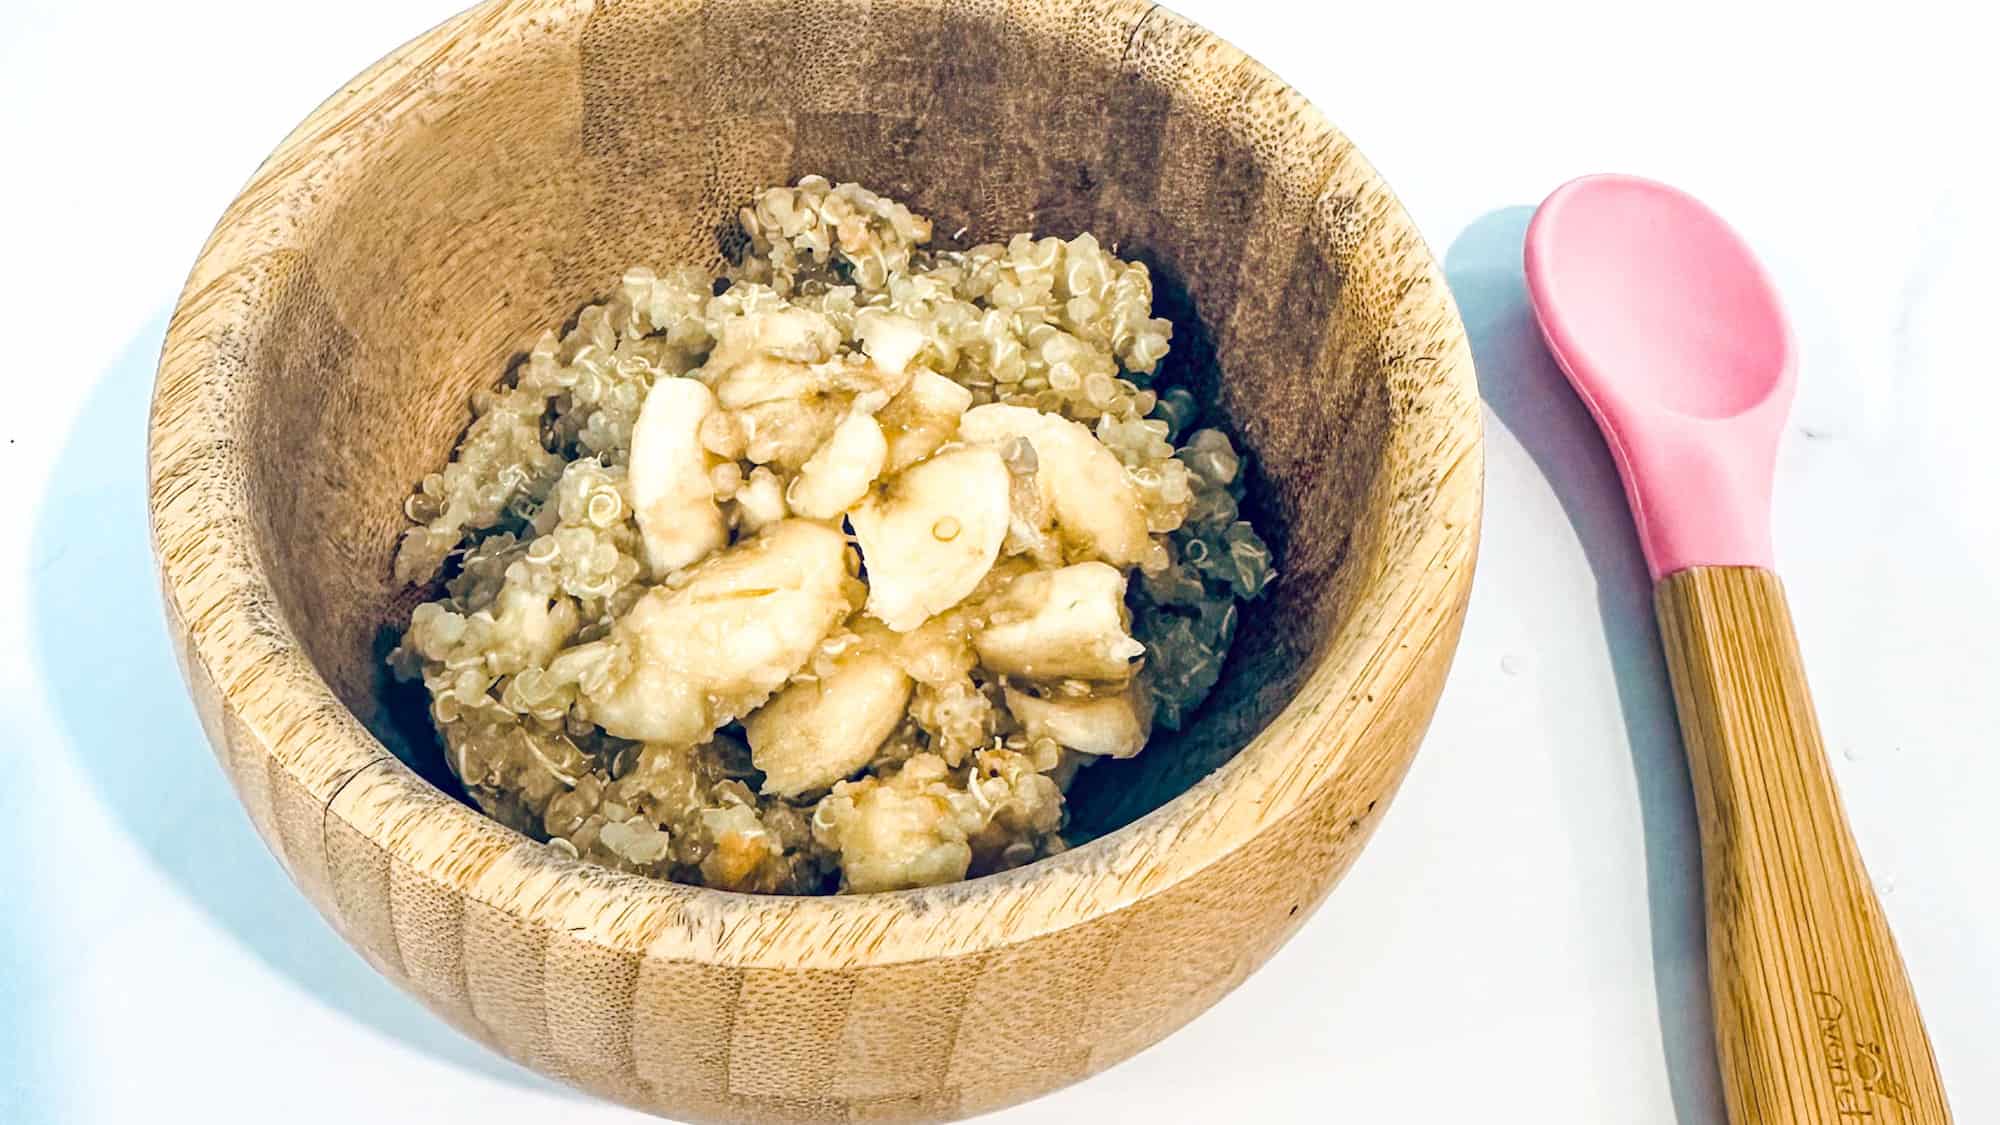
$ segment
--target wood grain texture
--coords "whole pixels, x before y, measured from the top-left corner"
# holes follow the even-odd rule
[[[537,1070],[642,1109],[692,1120],[842,1121],[952,1118],[1018,1102],[1114,1064],[1188,1021],[1259,966],[1320,902],[1377,824],[1430,718],[1461,627],[1482,497],[1478,407],[1464,331],[1432,257],[1373,169],[1315,109],[1241,53],[1162,9],[1133,0],[520,0],[479,6],[402,48],[343,88],[282,143],[231,206],[193,269],[163,352],[150,433],[150,510],[171,630],[205,729],[257,829],[313,904],[376,966],[459,1028]],[[1283,578],[1250,612],[1218,693],[1190,729],[1132,760],[1094,767],[1075,793],[1076,824],[1095,839],[1049,861],[970,883],[891,894],[789,901],[673,885],[577,864],[487,819],[424,780],[441,775],[431,734],[399,711],[381,669],[382,640],[408,613],[388,566],[410,483],[440,465],[468,420],[467,402],[540,330],[604,291],[631,262],[721,264],[733,215],[752,190],[814,171],[893,193],[971,240],[1027,229],[1067,236],[1089,229],[1154,269],[1162,312],[1176,321],[1174,369],[1213,399],[1255,457],[1249,510],[1274,544]]]
[[[1735,1125],[1833,1125],[1858,1121],[1914,1125],[1949,1125],[1949,1110],[1912,988],[1850,831],[1825,754],[1782,587],[1771,571],[1742,567],[1702,567],[1671,574],[1656,587],[1657,610],[1696,791],[1702,840],[1715,1020],[1727,1104]]]

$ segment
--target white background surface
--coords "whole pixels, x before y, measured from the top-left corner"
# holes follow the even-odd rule
[[[1781,459],[1776,533],[1837,774],[1920,992],[1960,1123],[2000,1122],[2000,842],[2000,742],[1989,706],[2000,678],[2000,467],[1989,432],[1997,407],[1993,88],[1971,30],[1920,4],[1872,6],[1867,16],[1749,4],[1316,3],[1308,16],[1267,0],[1181,0],[1179,7],[1289,78],[1352,135],[1385,173],[1449,267],[1490,400],[1485,544],[1464,644],[1425,749],[1376,839],[1315,919],[1260,974],[1182,1033],[1110,1073],[998,1118],[1010,1122],[1158,1119],[1704,1124],[1721,1120],[1708,1039],[1692,814],[1637,553],[1607,459],[1528,330],[1517,271],[1523,208],[1570,175],[1611,168],[1668,178],[1708,199],[1749,235],[1785,289],[1805,355],[1800,399]],[[185,703],[160,624],[143,523],[141,431],[163,320],[207,229],[264,153],[339,82],[456,8],[455,0],[349,0],[337,6],[206,0],[170,4],[0,0],[1,470],[13,498],[0,539],[0,820],[11,843],[0,871],[0,1122],[548,1122],[639,1121],[545,1083],[459,1038],[364,967],[292,890],[236,808]]]

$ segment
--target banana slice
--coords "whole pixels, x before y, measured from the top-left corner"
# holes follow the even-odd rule
[[[753,534],[765,527],[785,519],[789,514],[784,494],[784,487],[777,476],[768,468],[760,465],[754,469],[732,499],[739,529],[744,535]]]
[[[955,881],[964,877],[973,859],[971,848],[945,785],[912,783],[899,774],[897,780],[886,783],[874,777],[840,784],[814,808],[814,838],[839,853],[844,890],[857,893],[894,890]]]
[[[882,470],[888,453],[883,431],[874,418],[858,412],[849,414],[835,429],[829,439],[804,464],[788,490],[787,499],[791,510],[807,518],[832,520],[862,499]]]
[[[835,354],[841,334],[824,315],[812,309],[796,306],[782,306],[726,319],[721,322],[718,339],[703,370],[711,384],[719,376],[758,356],[809,363],[825,360]]]
[[[898,393],[908,384],[913,361],[927,343],[923,329],[914,319],[869,308],[857,315],[855,328],[862,350],[882,377],[882,389],[891,395]]]
[[[880,653],[861,651],[837,661],[832,673],[815,681],[792,684],[747,718],[744,725],[755,766],[766,774],[762,792],[790,798],[830,786],[865,766],[901,720],[912,691],[912,682],[896,663]]]
[[[1010,685],[1003,690],[1009,711],[1020,721],[1031,739],[1046,737],[1069,749],[1092,755],[1124,758],[1133,756],[1143,748],[1149,736],[1152,716],[1151,695],[1137,680],[1117,695],[1083,699],[1039,698]]]
[[[1133,671],[1132,660],[1145,652],[1144,645],[1129,634],[1125,600],[1126,578],[1119,570],[1105,563],[1093,561],[1025,575],[1009,584],[992,606],[991,623],[973,639],[983,665],[1002,674],[1041,679],[1123,680]]]
[[[552,597],[520,583],[509,581],[504,584],[493,606],[487,611],[497,624],[492,635],[501,642],[487,656],[489,671],[512,673],[528,667],[546,667],[562,650],[577,629],[578,615],[575,601],[559,593]]]
[[[629,464],[630,492],[648,563],[657,577],[692,564],[728,543],[728,526],[722,510],[715,502],[710,470],[719,461],[703,447],[698,435],[703,422],[716,407],[716,396],[699,380],[681,377],[660,378],[647,393],[634,426]]]
[[[960,417],[971,407],[973,396],[969,389],[949,378],[927,369],[919,369],[900,394],[890,400],[877,417],[889,443],[885,471],[896,472],[929,456],[951,438],[958,426]]]
[[[787,473],[794,473],[829,439],[845,413],[844,403],[836,397],[815,394],[799,398],[780,399],[748,406],[733,415],[745,433],[745,457],[756,465],[772,465]]]
[[[1025,407],[996,403],[972,408],[959,420],[958,437],[970,443],[999,447],[1016,438],[1026,438],[1035,449],[1037,463],[1036,478],[1045,503],[1073,557],[1095,557],[1121,567],[1134,567],[1146,554],[1149,540],[1144,510],[1117,457],[1083,425],[1065,418]]]
[[[999,454],[987,448],[965,448],[944,452],[894,477],[885,494],[871,495],[847,513],[868,571],[868,611],[897,633],[912,631],[933,615],[953,607],[970,594],[993,565],[1008,527],[1008,474]]]
[[[848,574],[844,536],[825,524],[789,519],[699,565],[682,588],[656,587],[644,595],[614,626],[613,639],[630,657],[628,673],[589,695],[591,717],[614,737],[687,746],[707,738],[715,728],[761,705],[806,663],[825,636],[852,611],[859,590]]]
[[[722,342],[699,375],[714,387],[717,402],[742,431],[747,459],[757,464],[772,464],[793,472],[828,439],[845,412],[845,396],[835,393],[840,364],[817,362],[833,354],[824,334],[839,335],[823,317],[809,310],[793,309],[726,322]]]

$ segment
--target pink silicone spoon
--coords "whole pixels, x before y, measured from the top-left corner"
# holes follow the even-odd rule
[[[1663,184],[1607,174],[1570,182],[1546,199],[1528,228],[1525,276],[1537,319],[1559,364],[1602,428],[1623,480],[1655,586],[1657,613],[1694,783],[1701,833],[1715,1024],[1727,1105],[1736,1125],[1831,1125],[1856,1121],[1945,1125],[1951,1117],[1913,992],[1849,829],[1825,756],[1782,587],[1773,573],[1769,513],[1775,450],[1794,388],[1794,345],[1772,284],[1739,236],[1697,200]]]

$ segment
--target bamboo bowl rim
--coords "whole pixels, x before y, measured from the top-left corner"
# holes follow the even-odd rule
[[[300,646],[265,570],[232,416],[238,404],[228,382],[201,376],[216,362],[216,340],[250,304],[243,279],[259,258],[286,247],[288,218],[356,162],[336,139],[358,107],[385,105],[373,127],[393,128],[430,87],[475,64],[492,42],[465,29],[499,10],[490,3],[457,15],[376,63],[317,108],[266,160],[222,218],[196,262],[166,335],[149,428],[149,510],[154,549],[185,668],[216,684],[224,714],[202,716],[218,746],[225,723],[318,799],[327,829],[341,823],[437,885],[533,927],[614,950],[736,968],[847,969],[950,957],[1013,946],[1120,911],[1185,881],[1301,810],[1312,794],[1339,782],[1352,751],[1380,728],[1409,720],[1387,705],[1411,667],[1384,654],[1454,643],[1476,553],[1482,494],[1481,426],[1470,349],[1440,268],[1398,201],[1358,154],[1343,155],[1343,177],[1381,209],[1377,233],[1404,283],[1396,324],[1441,326],[1442,348],[1420,384],[1398,393],[1382,456],[1431,486],[1392,501],[1409,533],[1387,547],[1380,573],[1363,576],[1348,613],[1285,708],[1226,763],[1146,816],[1066,852],[1007,872],[938,887],[852,896],[773,897],[676,884],[567,859],[439,792],[407,768],[341,703]],[[1168,22],[1293,104],[1306,129],[1348,144],[1308,101],[1215,36],[1144,0],[1110,0],[1110,8]],[[535,0],[510,6],[509,23],[573,21],[590,10],[583,0]],[[1430,440],[1414,442],[1409,418],[1422,415]]]

